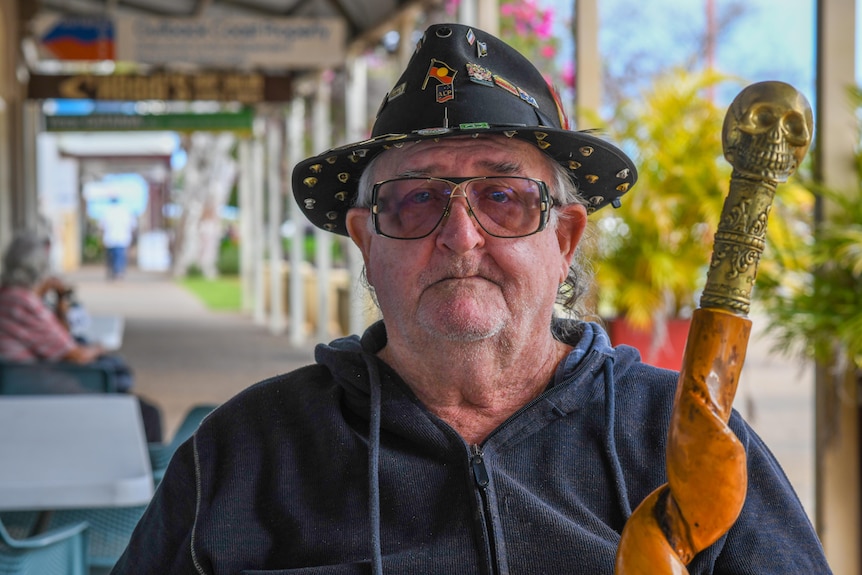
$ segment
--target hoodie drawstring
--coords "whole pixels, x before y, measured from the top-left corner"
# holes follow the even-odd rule
[[[383,575],[382,561],[380,495],[379,480],[379,464],[381,417],[381,385],[379,373],[375,358],[365,355],[365,361],[369,375],[370,404],[369,409],[368,465],[369,513],[371,544],[371,557],[372,575]]]
[[[602,370],[604,378],[605,388],[605,449],[612,471],[618,501],[625,521],[631,516],[632,510],[627,495],[625,481],[616,448],[614,432],[615,422],[615,386],[612,372],[613,360],[608,356],[604,361]]]

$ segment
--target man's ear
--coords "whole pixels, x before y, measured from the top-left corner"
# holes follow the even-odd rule
[[[576,249],[582,237],[587,225],[587,216],[585,207],[580,204],[569,204],[560,207],[555,229],[560,249],[562,265],[560,284],[564,281],[568,274],[570,266],[575,254]]]
[[[370,252],[370,244],[373,233],[370,226],[370,208],[350,208],[346,215],[346,226],[350,237],[361,251],[366,268],[368,267],[369,256]]]

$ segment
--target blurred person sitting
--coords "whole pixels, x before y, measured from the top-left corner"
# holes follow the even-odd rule
[[[24,231],[15,236],[3,256],[3,269],[0,275],[0,358],[14,362],[91,364],[106,368],[114,373],[118,392],[130,392],[134,382],[133,375],[124,358],[107,352],[101,345],[88,343],[76,338],[69,328],[69,312],[73,304],[73,288],[57,277],[49,274],[50,240],[46,237],[31,231]],[[160,442],[162,438],[160,409],[138,397],[148,442]],[[43,393],[79,393],[87,391],[63,379],[53,378],[42,382],[34,382],[34,390]],[[49,305],[48,301],[53,302],[54,309]]]

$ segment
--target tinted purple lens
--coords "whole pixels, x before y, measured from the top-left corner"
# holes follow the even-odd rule
[[[388,237],[403,239],[417,239],[429,235],[440,223],[446,214],[453,191],[457,188],[462,190],[454,195],[464,195],[477,222],[488,234],[499,237],[521,237],[539,231],[545,223],[547,207],[547,191],[543,182],[529,178],[509,176],[496,176],[452,181],[435,178],[398,178],[375,184],[373,215],[377,232]]]

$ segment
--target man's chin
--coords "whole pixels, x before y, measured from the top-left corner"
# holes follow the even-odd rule
[[[468,280],[455,280],[439,283],[426,290],[421,297],[418,318],[419,324],[427,331],[443,339],[453,341],[472,342],[494,337],[504,328],[507,312],[505,302],[496,284],[480,278],[472,278]]]
[[[444,341],[464,343],[475,343],[491,339],[499,333],[502,329],[488,330],[468,330],[470,329],[454,330],[439,330],[435,333],[440,339]]]
[[[443,340],[468,343],[493,338],[501,332],[505,324],[499,314],[493,313],[481,313],[474,311],[468,314],[463,311],[443,310],[437,309],[428,316],[419,318],[419,323],[426,331]]]

